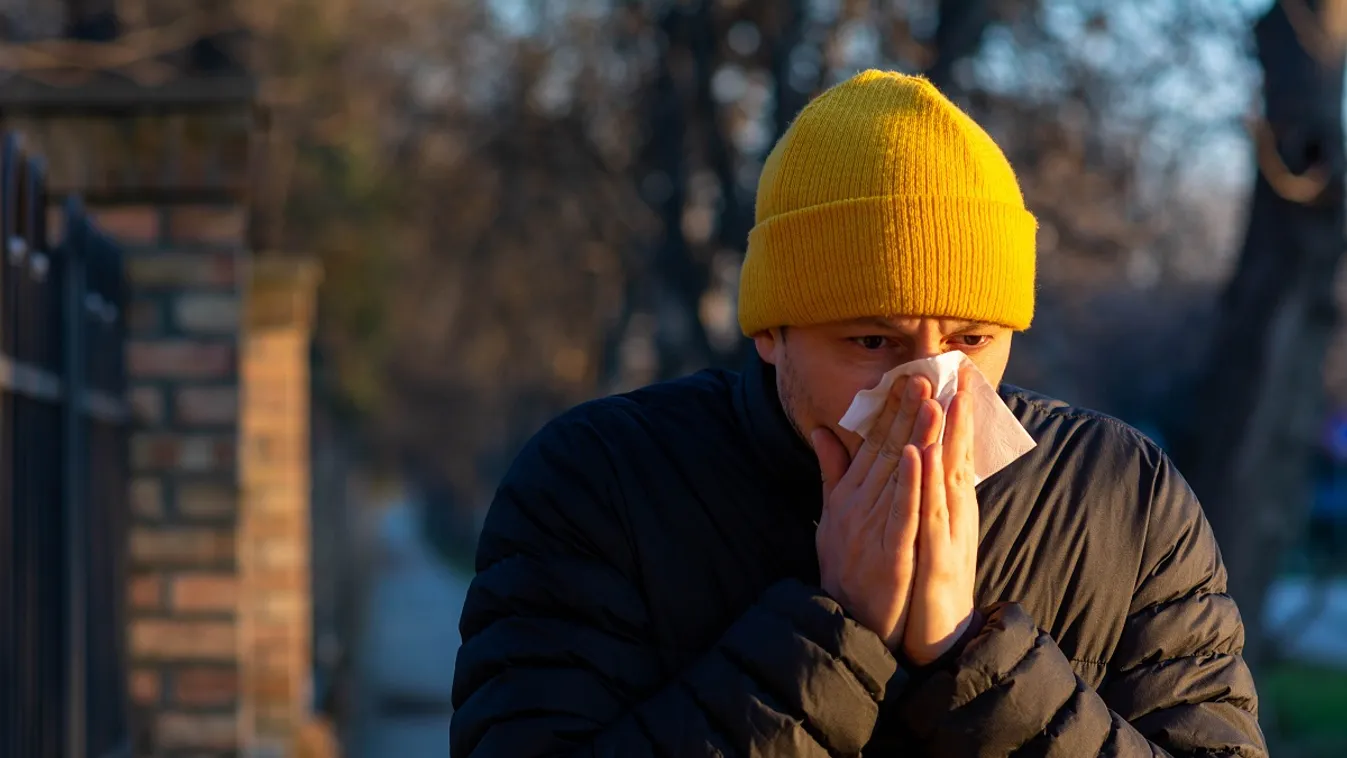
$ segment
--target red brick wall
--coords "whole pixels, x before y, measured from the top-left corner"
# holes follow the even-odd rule
[[[130,533],[131,581],[131,683],[143,739],[151,754],[232,755],[240,744],[241,637],[238,620],[239,564],[238,526],[239,368],[240,319],[244,242],[243,212],[239,206],[191,207],[120,206],[94,209],[99,223],[132,250],[128,273],[133,292],[131,330],[127,359],[135,427],[131,442],[133,528]]]

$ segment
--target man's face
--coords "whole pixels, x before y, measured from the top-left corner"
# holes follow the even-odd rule
[[[896,317],[859,319],[822,325],[768,330],[753,336],[761,359],[776,367],[778,391],[788,417],[806,441],[814,428],[824,426],[836,433],[854,457],[863,438],[837,426],[858,391],[876,386],[885,372],[901,364],[957,350],[966,353],[993,386],[998,386],[1006,370],[1013,333],[1008,327],[949,319]]]

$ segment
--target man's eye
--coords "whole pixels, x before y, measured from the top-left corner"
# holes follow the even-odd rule
[[[867,350],[880,350],[887,346],[888,342],[886,337],[875,335],[869,335],[856,338],[852,341]]]
[[[956,345],[964,347],[982,347],[991,341],[991,335],[960,335],[955,339]]]

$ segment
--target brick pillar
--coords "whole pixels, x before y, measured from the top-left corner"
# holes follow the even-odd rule
[[[130,641],[132,694],[139,708],[143,755],[233,755],[240,744],[241,633],[239,628],[238,451],[238,364],[245,215],[241,205],[191,206],[120,205],[95,210],[99,223],[133,248],[128,271],[133,293],[127,361],[136,427],[132,439]]]
[[[133,411],[129,609],[130,690],[134,701],[134,748],[137,756],[212,758],[246,755],[291,756],[290,740],[308,707],[309,632],[306,342],[313,275],[311,266],[265,262],[252,265],[246,247],[251,104],[138,107],[133,98],[115,109],[91,112],[76,92],[67,111],[58,107],[23,115],[13,108],[0,112],[0,126],[18,129],[39,152],[49,156],[53,208],[59,208],[63,192],[80,193],[101,227],[126,247],[130,282],[128,366]]]
[[[240,545],[240,594],[239,613],[243,667],[241,725],[248,756],[295,756],[298,736],[310,713],[311,665],[309,406],[309,346],[317,268],[311,263],[296,259],[260,258],[250,266],[242,357],[241,469],[242,495],[239,527]]]

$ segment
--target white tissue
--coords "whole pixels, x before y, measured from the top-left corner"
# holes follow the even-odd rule
[[[992,386],[975,366],[971,375],[973,405],[975,482],[983,481],[1035,447],[1036,443],[1006,406]],[[892,385],[900,378],[919,375],[927,378],[935,389],[934,397],[947,412],[958,388],[959,369],[965,363],[973,364],[961,351],[951,351],[935,357],[906,363],[887,372],[876,387],[858,392],[838,425],[863,436],[867,434],[880,413]]]

